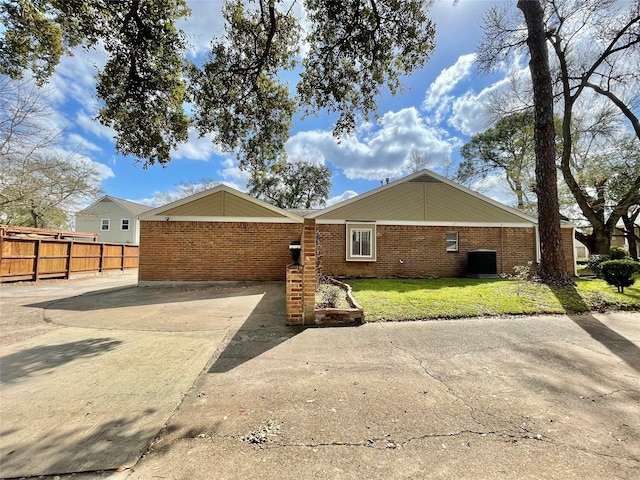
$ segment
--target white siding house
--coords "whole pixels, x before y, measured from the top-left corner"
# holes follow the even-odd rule
[[[127,243],[134,244],[139,244],[139,226],[138,215],[152,209],[152,207],[120,199],[110,196],[105,196],[76,215],[76,231],[97,233],[99,242]]]

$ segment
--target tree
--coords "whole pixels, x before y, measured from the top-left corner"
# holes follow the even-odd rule
[[[284,162],[280,164],[272,171],[254,171],[247,185],[250,194],[282,208],[311,208],[325,206],[331,187],[331,169],[325,165],[317,165],[307,161],[298,162]]]
[[[636,112],[640,82],[640,1],[625,2],[594,0],[547,0],[544,4],[542,31],[551,47],[558,109],[562,120],[561,132],[563,148],[560,161],[562,175],[580,210],[591,226],[591,232],[586,241],[592,252],[606,254],[610,248],[611,233],[619,219],[636,203],[640,185],[640,176],[637,172],[630,177],[625,192],[619,192],[614,203],[606,193],[613,178],[611,166],[607,167],[597,182],[584,183],[584,165],[591,165],[591,159],[599,157],[593,148],[585,148],[583,143],[592,144],[592,139],[611,134],[602,130],[602,126],[610,123],[610,118],[614,113],[628,122],[628,130],[640,140],[640,124]],[[494,8],[485,19],[485,38],[479,50],[480,60],[484,65],[494,65],[522,46],[526,36],[526,30],[518,27],[517,19],[510,18],[506,12]],[[522,2],[523,6],[539,2]],[[589,125],[586,130],[580,123]]]
[[[529,66],[532,79],[535,110],[535,127],[534,131],[536,162],[536,189],[538,200],[538,220],[540,240],[541,259],[536,274],[545,283],[564,285],[572,283],[567,272],[560,225],[560,215],[557,188],[555,132],[554,128],[553,93],[544,25],[543,10],[538,0],[518,0],[517,6],[524,15],[528,31],[527,42],[530,54]]]
[[[72,155],[67,157],[35,153],[25,158],[14,155],[2,156],[0,160],[2,172],[0,182],[0,215],[3,223],[40,228],[69,228],[72,215],[79,209],[81,202],[96,199],[101,195],[99,174],[95,166],[86,160]]]
[[[474,135],[471,140],[461,147],[460,153],[464,160],[459,165],[456,178],[459,182],[466,184],[496,173],[503,174],[511,190],[516,196],[518,209],[528,210],[535,201],[532,198],[535,188],[534,176],[535,162],[534,137],[534,116],[533,111],[525,111],[506,116],[498,121],[495,126],[484,132]]]
[[[11,81],[1,76],[0,81],[0,185],[0,221],[15,225],[45,228],[69,228],[69,220],[82,203],[99,197],[102,193],[100,187],[100,173],[92,162],[76,154],[65,151],[59,144],[61,132],[48,126],[51,112],[43,97],[43,93],[27,85]]]
[[[225,151],[237,154],[241,167],[264,168],[281,162],[293,115],[300,110],[307,115],[323,109],[337,115],[335,135],[353,132],[359,114],[366,117],[375,112],[375,100],[385,88],[394,94],[400,87],[400,77],[422,67],[434,47],[434,26],[425,13],[429,0],[306,0],[305,12],[309,27],[307,37],[301,38],[302,29],[293,11],[275,0],[227,0],[222,13],[226,21],[225,35],[213,41],[210,56],[201,66],[185,61],[186,37],[176,26],[176,21],[190,14],[184,0],[96,0],[92,2],[49,0],[7,0],[0,5],[3,28],[0,33],[0,72],[16,77],[30,69],[41,82],[49,77],[62,55],[81,45],[87,48],[103,43],[107,59],[105,67],[98,73],[97,96],[102,103],[99,120],[117,131],[116,147],[119,153],[138,157],[146,166],[170,161],[171,149],[187,138],[188,127],[193,123],[201,134],[213,133],[217,145]],[[283,78],[297,68],[301,75],[296,97]],[[309,45],[308,52],[300,63],[298,55],[301,43]]]
[[[155,192],[154,196],[147,202],[151,205],[158,206],[167,204],[195,194],[215,187],[221,184],[220,182],[209,178],[203,178],[199,180],[188,182],[179,182],[174,191],[166,192]]]

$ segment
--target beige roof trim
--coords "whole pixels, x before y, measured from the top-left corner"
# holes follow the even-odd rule
[[[155,217],[162,216],[163,213],[172,209],[220,192],[225,192],[269,210],[292,221],[287,223],[303,223],[303,218],[280,208],[263,201],[250,196],[226,185],[222,184],[212,188],[156,208],[138,216],[140,220],[155,220]],[[181,217],[197,219],[209,218],[209,220],[190,220],[193,221],[212,221],[211,218],[231,218],[229,217]],[[233,221],[248,221],[245,217],[243,220],[230,220]],[[165,215],[161,220],[167,220]],[[172,217],[172,219],[176,219],[180,217]],[[272,221],[274,217],[269,217]]]
[[[517,209],[510,207],[472,190],[462,186],[427,169],[423,169],[408,176],[399,179],[374,189],[341,202],[309,215],[307,218],[315,218],[347,205],[354,203],[366,198],[403,183],[409,182],[422,176],[427,175],[439,181],[473,196],[481,200],[517,216],[529,223],[537,224],[537,219]]]

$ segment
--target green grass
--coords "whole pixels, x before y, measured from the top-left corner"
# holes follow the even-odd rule
[[[367,321],[401,321],[425,319],[511,315],[577,313],[595,310],[640,310],[640,280],[634,286],[625,288],[625,294],[620,294],[602,279],[576,279],[576,287],[552,288],[543,284],[524,283],[512,280],[495,279],[447,278],[443,279],[359,279],[349,280],[356,301],[364,308]]]

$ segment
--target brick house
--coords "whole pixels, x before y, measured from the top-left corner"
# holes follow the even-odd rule
[[[449,277],[462,276],[470,272],[469,257],[476,252],[491,252],[497,273],[513,273],[513,267],[540,260],[536,218],[465,188],[430,171],[423,170],[322,210],[295,213],[283,210],[222,185],[140,215],[141,232],[139,282],[183,282],[261,280],[284,280],[287,265],[291,262],[289,243],[303,240],[303,263],[308,267],[315,266],[316,240],[323,274],[343,277]],[[575,273],[574,246],[574,226],[562,224],[563,243],[569,271]]]

